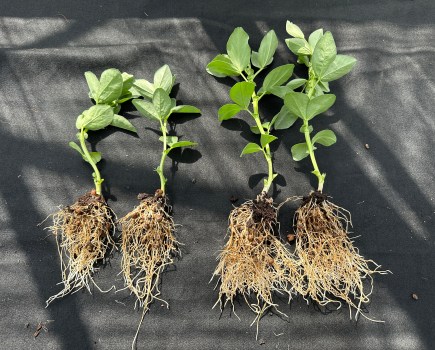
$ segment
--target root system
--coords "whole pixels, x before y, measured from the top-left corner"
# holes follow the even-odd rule
[[[257,336],[258,334],[258,322],[266,310],[270,307],[278,308],[273,299],[273,293],[287,294],[291,300],[291,289],[301,289],[300,267],[281,241],[274,234],[274,230],[277,225],[277,209],[273,204],[272,199],[263,193],[254,200],[246,202],[232,210],[229,217],[229,239],[218,258],[219,262],[213,276],[218,276],[220,282],[219,299],[215,305],[219,303],[222,310],[229,301],[234,309],[234,300],[237,295],[241,295],[256,316],[252,324],[257,323]]]
[[[374,273],[385,274],[389,271],[381,271],[380,266],[372,260],[366,259],[360,255],[348,234],[348,230],[351,225],[351,217],[348,211],[328,201],[327,196],[319,192],[313,192],[308,197],[304,197],[302,205],[296,212],[294,223],[296,230],[296,242],[295,253],[298,257],[303,267],[305,284],[303,293],[304,297],[310,298],[323,306],[334,303],[339,309],[344,301],[350,307],[350,315],[352,319],[352,309],[355,310],[355,320],[359,314],[367,318],[361,311],[364,304],[368,303],[373,289],[373,280],[372,276]]]
[[[103,197],[91,191],[78,199],[73,205],[65,207],[53,215],[53,225],[49,228],[55,236],[61,263],[63,289],[58,293],[47,300],[47,306],[53,301],[70,293],[74,293],[85,287],[90,292],[90,281],[101,291],[93,280],[93,274],[98,269],[97,265],[112,251],[115,246],[112,236],[115,228],[113,220],[114,215],[111,209],[107,205]]]

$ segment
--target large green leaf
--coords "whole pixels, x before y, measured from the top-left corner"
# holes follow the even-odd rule
[[[333,145],[337,141],[335,133],[331,130],[327,129],[319,132],[312,138],[312,142],[313,144],[318,143],[324,146],[329,146]]]
[[[283,106],[278,114],[277,114],[273,117],[272,122],[273,125],[276,130],[281,130],[286,129],[290,127],[294,124],[298,117],[297,115],[293,113],[285,106]]]
[[[100,83],[96,75],[93,73],[89,71],[88,71],[84,73],[86,81],[90,91],[89,92],[89,97],[94,99],[95,101],[96,99],[96,98]]]
[[[218,114],[219,121],[227,120],[232,118],[243,109],[237,104],[225,104],[219,109]]]
[[[242,157],[243,155],[248,154],[254,153],[262,151],[262,149],[258,144],[254,143],[248,143],[244,148],[242,151],[240,156]]]
[[[230,36],[227,45],[227,50],[228,56],[233,64],[236,68],[238,72],[243,72],[250,62],[251,50],[248,43],[249,37],[242,27],[237,27]]]
[[[83,114],[77,119],[76,126],[78,129],[99,130],[104,128],[111,124],[114,117],[114,113],[112,107],[108,105],[96,105],[83,112]]]
[[[277,138],[276,136],[267,134],[262,134],[260,140],[261,145],[263,148],[268,144],[276,140]]]
[[[208,73],[217,77],[238,76],[241,74],[237,69],[232,63],[228,55],[221,54],[218,55],[208,64],[206,69]]]
[[[276,34],[273,30],[270,30],[264,37],[261,42],[259,47],[258,56],[256,60],[258,64],[256,67],[260,68],[264,68],[272,62],[276,49],[278,45],[278,40]]]
[[[156,71],[154,75],[154,81],[153,81],[155,89],[160,88],[164,89],[168,94],[170,93],[172,88],[175,81],[175,77],[172,74],[170,69],[168,65],[165,64]]]
[[[331,32],[326,32],[319,40],[315,46],[311,61],[313,69],[317,77],[322,77],[328,68],[332,63],[336,57],[337,52],[335,43]]]
[[[152,102],[138,99],[134,99],[132,102],[133,104],[140,113],[141,115],[150,119],[159,121],[161,119],[160,118]]]
[[[322,77],[321,76],[322,81],[327,82],[335,80],[349,73],[356,63],[357,61],[356,59],[350,56],[344,55],[337,55],[334,61],[329,66]]]
[[[286,29],[287,33],[296,38],[299,38],[304,39],[304,35],[301,29],[295,24],[289,21],[287,21],[286,24]]]
[[[292,146],[291,150],[292,156],[295,161],[299,161],[305,158],[309,155],[307,143],[299,143]]]
[[[307,115],[307,107],[309,102],[309,98],[306,94],[298,92],[291,92],[286,95],[285,94],[284,101],[285,105],[289,110],[292,113],[303,119],[306,119]]]
[[[112,121],[110,125],[112,126],[136,133],[137,132],[136,128],[132,125],[130,121],[129,121],[124,117],[117,114],[114,114],[113,120]]]
[[[230,90],[230,98],[243,109],[247,109],[249,106],[251,101],[252,95],[255,89],[255,84],[250,82],[237,82]]]
[[[336,97],[335,95],[331,94],[325,94],[327,95],[323,95],[316,97],[312,98],[309,102],[307,108],[306,119],[312,119],[313,117],[326,111],[335,103]]]
[[[270,88],[284,84],[291,76],[293,72],[294,66],[293,64],[287,64],[278,67],[274,69],[268,73],[264,80],[263,85],[259,92],[259,93],[264,92],[270,92]]]
[[[96,102],[100,104],[109,103],[116,100],[121,96],[123,84],[123,80],[121,72],[118,69],[111,68],[104,71],[101,75],[99,83],[99,87],[96,96]]]
[[[153,95],[153,99],[152,101],[156,111],[161,120],[162,119],[168,116],[171,110],[172,106],[171,98],[170,97],[168,93],[164,89],[159,87],[155,91]]]
[[[155,88],[153,84],[148,81],[144,79],[138,79],[134,81],[133,85],[134,87],[140,95],[149,99],[152,99]]]
[[[309,45],[311,50],[314,51],[315,47],[320,39],[323,35],[323,29],[321,28],[322,29],[318,29],[311,33],[308,40]]]

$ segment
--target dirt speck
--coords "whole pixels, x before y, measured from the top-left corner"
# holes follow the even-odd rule
[[[415,300],[419,300],[419,298],[417,294],[416,293],[412,293],[411,296],[412,299]]]

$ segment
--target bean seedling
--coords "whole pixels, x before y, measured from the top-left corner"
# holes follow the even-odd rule
[[[332,303],[340,307],[343,300],[349,305],[352,318],[352,307],[355,311],[355,320],[361,312],[361,306],[369,301],[373,285],[372,275],[376,273],[385,274],[374,261],[365,259],[354,246],[348,230],[352,226],[350,212],[329,201],[328,196],[323,193],[326,174],[320,171],[315,154],[318,145],[331,146],[336,142],[336,136],[333,131],[328,129],[319,131],[313,136],[312,119],[327,111],[335,102],[336,96],[330,93],[329,82],[336,80],[350,72],[357,61],[354,57],[337,54],[336,46],[331,32],[324,32],[322,28],[314,31],[307,40],[299,27],[288,21],[286,26],[287,32],[293,37],[285,41],[292,52],[298,56],[298,63],[304,64],[308,69],[308,78],[302,88],[302,92],[289,92],[284,96],[285,106],[302,120],[301,132],[304,136],[305,142],[295,144],[291,149],[293,159],[298,162],[309,156],[313,167],[313,173],[318,181],[317,189],[304,198],[294,217],[296,236],[295,254],[298,256],[303,267],[305,283],[303,293],[304,297],[310,298],[323,306]],[[371,287],[368,292],[363,284],[367,277],[370,281]]]
[[[109,69],[103,72],[99,80],[92,72],[85,72],[90,91],[90,97],[94,99],[97,104],[82,113],[76,120],[76,127],[79,131],[76,136],[80,143],[70,142],[69,146],[79,153],[83,160],[89,164],[93,170],[94,189],[79,198],[73,205],[65,207],[53,215],[53,225],[49,228],[55,236],[61,263],[63,289],[58,293],[47,300],[47,306],[56,299],[86,287],[90,293],[90,284],[91,280],[99,290],[92,277],[97,268],[97,263],[101,261],[111,252],[115,245],[112,237],[115,229],[113,220],[114,214],[107,204],[102,194],[102,187],[103,179],[97,166],[102,157],[100,152],[90,152],[87,147],[86,142],[89,133],[103,129],[110,125],[136,133],[134,126],[125,118],[117,114],[120,108],[119,104],[135,96],[131,91],[132,85],[134,80],[133,76],[115,69]]]
[[[295,79],[288,82],[293,72],[294,64],[286,64],[275,68],[266,75],[261,87],[257,89],[256,77],[272,63],[278,42],[275,32],[271,30],[262,39],[258,52],[251,51],[248,41],[250,36],[240,27],[234,30],[227,43],[227,54],[217,55],[207,66],[208,73],[217,77],[239,77],[240,81],[235,83],[228,94],[234,103],[223,105],[218,112],[220,121],[228,120],[243,111],[249,115],[255,123],[251,128],[252,132],[259,135],[259,143],[248,143],[242,151],[241,156],[254,153],[261,153],[267,164],[268,174],[261,192],[254,200],[249,200],[232,210],[229,216],[229,238],[218,258],[219,261],[213,276],[218,276],[220,283],[219,298],[215,305],[219,303],[222,310],[229,301],[234,308],[234,298],[240,294],[256,316],[252,324],[257,323],[257,337],[259,320],[269,307],[277,307],[273,300],[273,292],[286,293],[291,297],[289,284],[296,290],[300,288],[299,267],[280,239],[273,233],[278,224],[277,217],[277,209],[268,193],[277,174],[273,170],[273,160],[270,144],[278,138],[270,133],[274,129],[284,129],[289,127],[298,119],[284,107],[268,122],[260,117],[259,104],[263,97],[269,94],[280,96],[304,84],[305,79]]]
[[[165,65],[156,71],[153,83],[143,79],[136,80],[134,87],[145,99],[134,99],[133,104],[142,116],[147,118],[159,125],[161,133],[162,150],[160,163],[156,169],[160,179],[160,187],[153,195],[147,194],[139,194],[137,199],[142,200],[137,207],[120,220],[122,227],[122,270],[126,287],[137,297],[136,304],[143,308],[142,317],[132,344],[134,349],[142,321],[152,302],[158,300],[164,303],[169,307],[168,303],[159,297],[160,293],[159,287],[160,277],[165,268],[173,263],[173,258],[179,254],[178,243],[174,235],[174,223],[166,191],[166,184],[167,180],[164,175],[164,166],[166,158],[171,151],[178,148],[196,146],[196,143],[189,141],[180,141],[177,136],[168,136],[168,125],[170,116],[174,113],[201,113],[198,108],[188,105],[176,105],[176,99],[169,97],[175,80],[168,65]]]

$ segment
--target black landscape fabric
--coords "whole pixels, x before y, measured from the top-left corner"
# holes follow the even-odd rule
[[[435,4],[432,0],[336,1],[76,1],[1,1],[0,7],[0,152],[2,163],[0,174],[0,349],[129,349],[141,314],[134,308],[134,298],[126,291],[108,294],[80,292],[66,297],[45,308],[45,300],[60,290],[61,275],[55,241],[39,223],[60,206],[68,205],[92,188],[91,169],[67,144],[75,138],[75,118],[91,105],[83,73],[89,69],[99,75],[106,68],[114,67],[149,80],[157,68],[167,62],[178,79],[177,100],[200,107],[203,114],[197,118],[177,117],[176,134],[199,143],[196,149],[174,154],[167,165],[168,191],[173,206],[178,238],[184,245],[182,258],[163,275],[162,297],[170,303],[169,310],[160,302],[153,303],[139,334],[138,349],[434,349],[435,276],[434,232],[435,206],[434,110],[435,80],[434,66]],[[224,244],[231,198],[252,199],[260,190],[266,166],[260,155],[238,156],[251,137],[246,117],[219,124],[216,110],[228,100],[230,80],[217,79],[207,74],[204,67],[216,55],[224,51],[229,34],[239,25],[249,33],[251,47],[257,48],[264,33],[274,28],[280,41],[274,66],[295,60],[284,44],[286,19],[296,23],[307,33],[321,27],[333,33],[339,52],[357,57],[357,67],[344,78],[330,85],[338,100],[329,113],[318,119],[317,129],[329,127],[337,134],[337,145],[317,150],[320,168],[327,173],[325,192],[332,196],[334,202],[351,211],[357,244],[362,255],[371,258],[394,273],[386,276],[375,275],[374,289],[367,315],[386,323],[374,323],[362,318],[357,322],[350,320],[347,307],[330,313],[296,297],[289,306],[283,296],[279,307],[289,318],[270,313],[262,319],[257,342],[254,327],[248,327],[255,316],[242,301],[234,306],[241,321],[227,307],[221,315],[218,307],[211,309],[219,294],[209,281],[216,264],[216,256]],[[161,146],[151,124],[130,106],[124,107],[123,114],[137,127],[139,137],[109,128],[90,137],[91,146],[103,154],[101,166],[105,196],[120,218],[138,204],[137,193],[155,191],[160,181],[154,170],[158,165]],[[306,195],[315,185],[308,159],[296,164],[291,158],[290,146],[303,140],[297,126],[287,131],[277,133],[281,140],[275,146],[275,170],[280,174],[273,192],[277,203],[295,195]],[[119,253],[115,253],[110,263],[94,278],[102,288],[123,287]],[[290,233],[295,204],[286,204],[280,211],[282,235]],[[262,106],[263,116],[276,114],[279,103],[271,97]],[[45,324],[45,328],[33,339],[39,323]]]

